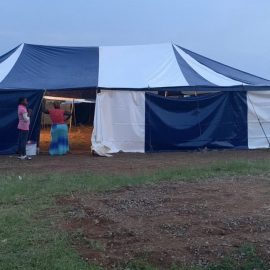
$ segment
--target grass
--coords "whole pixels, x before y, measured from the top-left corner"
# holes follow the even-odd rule
[[[27,174],[17,175],[10,173],[0,176],[0,270],[7,270],[21,269],[26,270],[36,269],[43,270],[77,270],[95,270],[100,268],[83,261],[73,249],[69,243],[70,236],[64,232],[56,229],[58,220],[63,212],[56,207],[55,197],[59,195],[68,195],[74,192],[103,191],[114,189],[127,185],[154,184],[163,181],[202,181],[219,177],[232,177],[252,175],[266,175],[270,173],[270,163],[266,161],[237,161],[201,167],[160,171],[151,174],[131,177],[125,176],[99,176],[88,173],[77,175],[54,175],[49,173],[45,175],[31,175]],[[203,269],[209,270],[250,269],[265,269],[262,261],[258,258],[254,249],[250,248],[242,265],[228,259],[217,266],[213,265]],[[136,270],[143,269],[147,270],[156,269],[143,262],[136,262],[126,268]],[[88,239],[81,239],[88,242],[90,248],[102,250],[102,246]],[[46,211],[52,210],[52,214],[46,215]],[[74,237],[82,237],[78,235]]]
[[[240,247],[234,255],[236,257],[238,257],[238,261],[228,257],[224,258],[220,263],[207,266],[203,267],[190,267],[186,268],[174,266],[169,270],[267,270],[269,269],[263,261],[263,260],[259,258],[254,247],[251,245],[245,245]],[[144,261],[131,262],[127,267],[123,268],[123,270],[159,270],[151,265]]]
[[[186,268],[174,266],[169,270],[268,270],[269,268],[264,263],[258,256],[255,249],[252,245],[245,245],[240,247],[234,255],[234,256],[239,258],[238,260],[234,260],[228,257],[224,258],[220,263],[207,266],[203,267],[190,267]],[[134,262],[130,264],[122,270],[159,270],[151,265],[144,261],[137,261],[139,262]]]

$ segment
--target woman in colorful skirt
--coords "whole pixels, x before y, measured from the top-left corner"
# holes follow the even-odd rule
[[[55,108],[48,110],[44,108],[43,111],[44,113],[49,114],[50,118],[52,122],[51,133],[51,140],[50,147],[49,151],[50,155],[65,155],[69,150],[68,131],[68,127],[65,121],[69,119],[71,115],[72,114],[68,112],[61,109],[60,104],[59,102],[54,102],[54,107]]]

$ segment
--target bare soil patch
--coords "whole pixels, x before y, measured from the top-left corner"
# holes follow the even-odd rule
[[[245,244],[253,244],[264,258],[269,262],[270,246],[270,181],[266,178],[244,177],[236,179],[216,179],[212,181],[200,183],[164,183],[157,185],[122,188],[118,190],[104,193],[76,194],[71,197],[59,198],[58,203],[69,208],[66,217],[61,226],[70,233],[72,243],[84,259],[105,266],[108,270],[117,265],[125,264],[134,259],[143,258],[162,269],[168,269],[172,264],[185,265],[204,265],[221,260],[224,256],[233,254],[236,249]]]
[[[47,154],[42,154],[38,156],[34,157],[32,161],[21,161],[16,158],[16,156],[0,156],[0,173],[33,173],[37,174],[56,173],[70,173],[91,172],[96,174],[111,175],[131,175],[147,173],[160,170],[175,168],[194,168],[200,166],[208,166],[214,163],[232,161],[249,161],[266,160],[270,159],[270,154],[268,150],[254,150],[250,151],[246,150],[240,151],[234,151],[230,150],[224,151],[194,152],[176,152],[139,154],[133,153],[123,153],[115,154],[112,158],[95,157],[91,155],[90,151],[87,150],[83,151],[73,152],[65,156],[56,156],[52,157]]]

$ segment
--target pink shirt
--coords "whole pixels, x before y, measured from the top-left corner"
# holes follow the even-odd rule
[[[52,123],[55,124],[64,124],[65,122],[65,120],[64,115],[65,111],[61,109],[51,109],[50,111],[49,109],[49,113]]]
[[[23,114],[27,113],[27,110],[25,106],[23,105],[19,105],[18,108],[18,119],[19,117],[18,129],[28,131],[29,129],[30,124],[30,120],[25,120],[23,116]]]

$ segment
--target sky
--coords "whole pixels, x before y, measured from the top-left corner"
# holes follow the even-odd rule
[[[270,0],[75,0],[0,0],[0,56],[21,43],[52,45],[83,46],[114,45],[128,45],[173,42],[198,53],[221,62],[265,78],[270,79]]]

